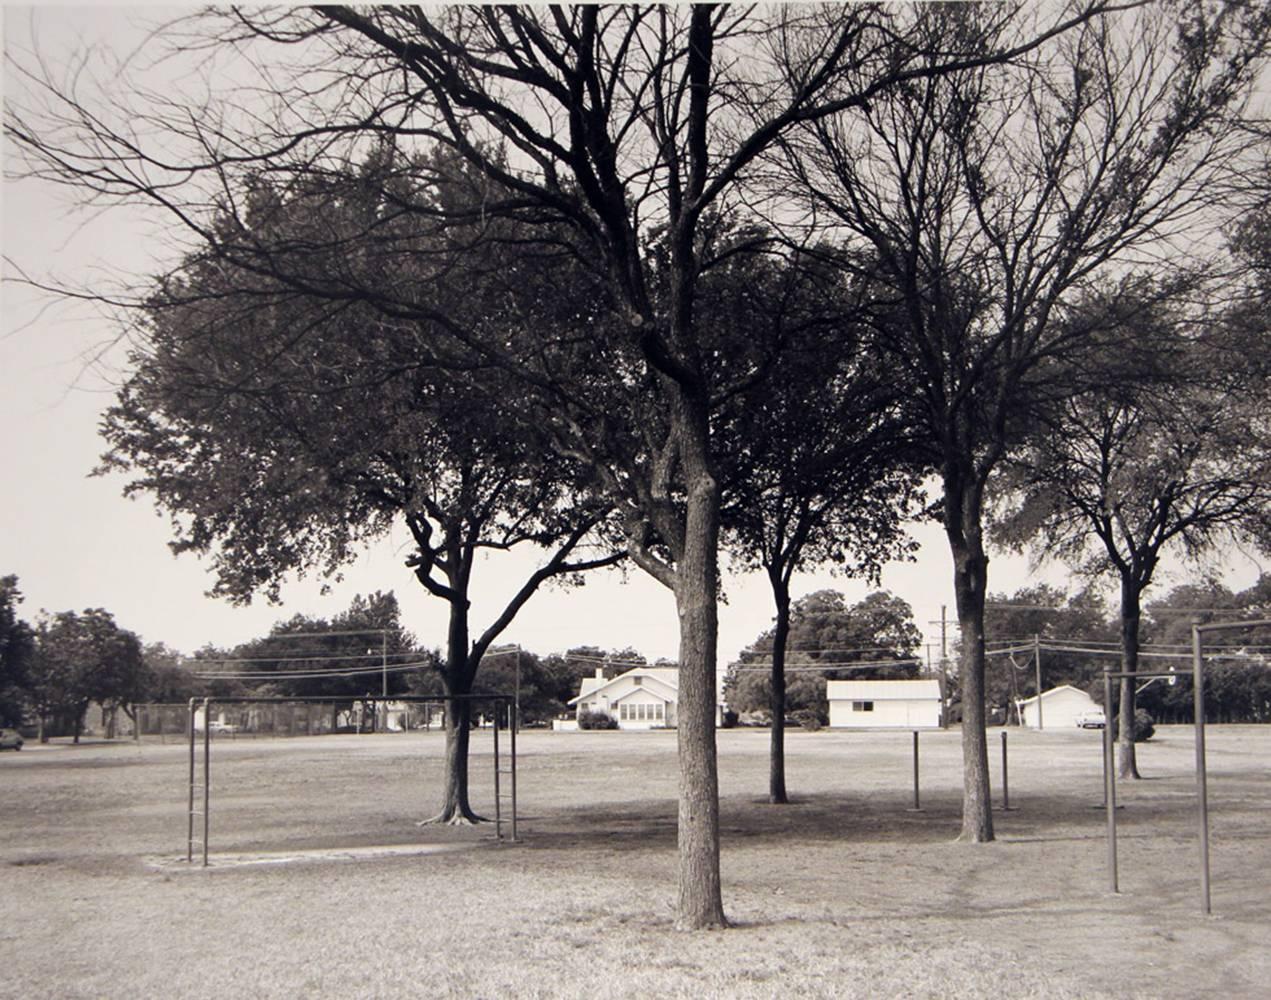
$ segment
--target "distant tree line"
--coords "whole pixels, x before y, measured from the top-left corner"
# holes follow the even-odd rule
[[[19,615],[23,599],[16,575],[0,577],[0,724],[33,727],[40,739],[83,734],[90,704],[101,707],[104,735],[114,738],[118,712],[137,724],[137,705],[185,703],[192,698],[319,697],[350,707],[362,699],[401,695],[446,697],[443,658],[437,649],[423,646],[401,625],[399,604],[393,592],[355,596],[347,610],[329,618],[297,615],[276,624],[267,635],[227,648],[206,645],[188,657],[162,643],[143,643],[135,633],[119,626],[109,612],[101,609],[38,615],[33,626]],[[565,652],[542,655],[510,646],[488,652],[477,693],[519,694],[521,724],[544,724],[570,712],[568,702],[578,694],[582,679],[602,670],[609,676],[648,663],[643,655],[632,649],[609,650],[580,645]]]
[[[986,635],[990,650],[1026,647],[1012,656],[992,655],[987,688],[989,703],[999,721],[1014,721],[1015,701],[1037,694],[1033,655],[1026,650],[1035,638],[1045,647],[1041,655],[1043,691],[1066,683],[1089,693],[1101,704],[1104,699],[1102,672],[1122,670],[1120,652],[1121,620],[1097,592],[1087,589],[1071,596],[1047,585],[1023,588],[1012,595],[991,594],[986,613]],[[1145,710],[1155,723],[1191,723],[1194,717],[1191,641],[1191,624],[1265,619],[1271,616],[1271,576],[1264,575],[1250,587],[1237,593],[1214,581],[1177,585],[1160,598],[1144,603],[1140,650],[1143,673],[1176,672],[1177,677],[1139,682],[1134,708]],[[1206,721],[1226,723],[1271,723],[1271,627],[1253,626],[1208,636],[1204,645]],[[1116,687],[1112,712],[1119,717],[1122,701]]]

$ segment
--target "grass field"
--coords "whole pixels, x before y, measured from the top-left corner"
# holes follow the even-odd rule
[[[676,761],[674,733],[523,733],[520,742],[520,846],[497,846],[489,829],[416,828],[436,805],[442,738],[439,733],[215,742],[210,869],[184,865],[186,751],[181,745],[56,744],[0,755],[0,996],[7,997],[898,997],[1268,997],[1271,989],[1271,727],[1209,728],[1214,918],[1200,917],[1191,730],[1165,727],[1140,752],[1146,780],[1121,788],[1121,895],[1107,893],[1097,732],[1009,732],[1011,812],[996,812],[996,843],[959,845],[960,747],[957,731],[922,735],[922,812],[912,812],[909,733],[791,733],[787,750],[791,806],[766,804],[767,731],[733,730],[719,733],[725,903],[733,929],[696,935],[673,932]],[[493,800],[488,734],[474,736],[474,806],[489,811]],[[990,734],[995,791],[1000,803],[998,735]]]

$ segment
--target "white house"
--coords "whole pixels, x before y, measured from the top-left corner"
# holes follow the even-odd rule
[[[827,681],[830,726],[838,728],[897,728],[901,729],[932,728],[941,726],[942,699],[939,681],[934,679],[917,680],[867,680]]]
[[[678,670],[671,668],[637,667],[606,680],[602,668],[597,668],[595,675],[582,680],[579,695],[569,702],[579,716],[586,711],[603,712],[617,719],[619,729],[675,728],[676,724],[676,708],[678,697]],[[721,719],[721,709],[717,706],[717,725]]]
[[[1074,728],[1077,716],[1087,712],[1098,710],[1099,706],[1089,694],[1070,685],[1062,685],[1043,692],[1039,695],[1017,702],[1023,725],[1029,728],[1038,728],[1038,705],[1040,696],[1041,708],[1041,724],[1046,729]]]

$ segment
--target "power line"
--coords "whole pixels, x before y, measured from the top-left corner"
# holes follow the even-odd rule
[[[308,671],[247,671],[241,672],[220,670],[198,671],[194,672],[195,677],[206,680],[256,680],[309,679],[371,675],[379,675],[386,670],[379,666],[346,669],[330,668],[322,670]],[[392,673],[403,672],[434,665],[429,659],[391,666],[385,672]]]
[[[802,663],[785,666],[786,672],[817,672],[827,670],[861,670],[887,666],[914,665],[921,666],[921,661],[916,658],[906,659],[871,661],[828,661],[813,665]],[[770,666],[748,664],[744,665],[732,664],[726,670],[730,673],[759,672],[767,673]]]
[[[237,663],[249,664],[254,663],[324,662],[330,661],[367,659],[373,657],[378,660],[385,656],[390,657],[418,656],[418,651],[406,651],[383,653],[379,651],[372,651],[365,653],[356,653],[321,655],[242,657],[220,657],[204,659],[195,658],[186,660],[187,663],[216,663],[220,664]]]

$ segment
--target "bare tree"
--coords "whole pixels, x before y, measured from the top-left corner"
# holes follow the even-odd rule
[[[1042,365],[1047,359],[1080,350],[1088,337],[1080,324],[1061,323],[1073,293],[1138,262],[1165,271],[1216,246],[1223,186],[1239,169],[1251,138],[1237,125],[1264,57],[1271,25],[1271,9],[1232,3],[1179,13],[1163,5],[1144,6],[1088,22],[1007,66],[928,75],[876,96],[863,116],[818,118],[790,140],[786,169],[801,181],[808,211],[874,252],[880,277],[895,289],[896,303],[880,331],[919,406],[928,457],[942,480],[942,516],[954,563],[954,583],[960,628],[964,769],[962,840],[993,839],[985,726],[983,625],[988,563],[983,526],[985,498],[993,471],[1015,445],[1032,404],[1048,392]],[[985,7],[931,7],[923,20],[933,52],[941,40],[966,36],[998,49],[1009,26],[983,24]]]

